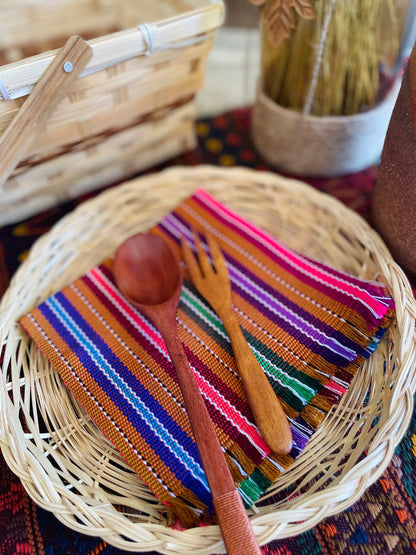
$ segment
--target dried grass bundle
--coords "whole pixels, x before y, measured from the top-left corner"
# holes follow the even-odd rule
[[[263,87],[267,95],[279,105],[315,115],[351,115],[371,108],[381,99],[391,84],[388,69],[392,67],[399,51],[401,34],[410,0],[250,0],[261,7],[262,37],[262,69]]]

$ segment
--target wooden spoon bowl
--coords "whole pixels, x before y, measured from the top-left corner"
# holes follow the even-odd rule
[[[140,305],[157,305],[170,300],[182,285],[182,269],[174,253],[160,237],[150,234],[137,234],[124,242],[117,251],[113,270],[116,282],[119,288],[132,303]]]

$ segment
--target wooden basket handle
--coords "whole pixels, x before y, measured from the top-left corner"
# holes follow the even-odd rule
[[[67,93],[72,84],[93,55],[91,47],[82,39],[78,36],[71,36],[45,71],[3,135],[0,142],[0,189],[7,180],[20,161],[58,103]]]

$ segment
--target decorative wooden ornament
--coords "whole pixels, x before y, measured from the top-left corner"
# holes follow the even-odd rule
[[[250,0],[252,4],[259,6],[265,5],[266,12],[264,18],[264,22],[267,30],[267,34],[270,42],[273,47],[278,47],[284,40],[290,36],[292,30],[295,26],[296,22],[295,17],[295,12],[301,17],[305,19],[315,19],[315,12],[310,0],[277,0],[267,3],[266,0]]]

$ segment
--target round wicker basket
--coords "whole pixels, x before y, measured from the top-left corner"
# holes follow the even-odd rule
[[[218,525],[186,530],[173,529],[166,525],[163,507],[74,400],[59,378],[17,322],[24,313],[110,255],[127,236],[150,227],[198,187],[203,188],[292,247],[360,277],[380,279],[386,283],[397,304],[397,317],[376,353],[361,368],[340,405],[333,409],[295,462],[249,513],[259,544],[302,533],[323,519],[352,505],[384,471],[408,425],[413,406],[413,393],[416,383],[414,325],[416,306],[412,291],[403,272],[395,263],[379,237],[360,217],[335,200],[302,183],[269,173],[237,168],[225,169],[201,166],[196,168],[175,168],[128,182],[84,203],[57,224],[34,245],[28,257],[16,273],[0,305],[0,339],[4,349],[2,378],[0,388],[0,441],[5,459],[36,503],[50,511],[67,526],[85,534],[100,536],[109,543],[127,551],[157,551],[161,553],[202,554],[222,553],[224,549]]]

